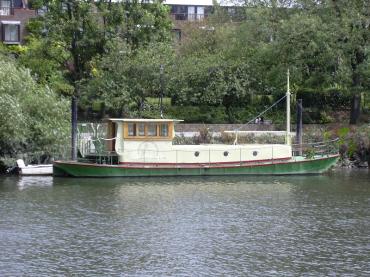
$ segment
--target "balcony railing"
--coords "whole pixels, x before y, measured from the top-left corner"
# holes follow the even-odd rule
[[[174,13],[170,15],[174,20],[187,21],[201,21],[205,19],[206,15],[204,14],[197,14],[179,13]]]
[[[13,8],[11,7],[0,7],[0,16],[6,16],[13,15]]]

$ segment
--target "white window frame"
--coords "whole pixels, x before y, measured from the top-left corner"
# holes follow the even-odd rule
[[[21,38],[20,32],[21,22],[19,21],[1,21],[1,32],[2,42],[5,44],[20,44]],[[15,40],[7,38],[6,30],[7,26],[16,26],[17,28],[17,39]]]

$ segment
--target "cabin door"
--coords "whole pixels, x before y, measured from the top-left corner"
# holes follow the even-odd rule
[[[115,149],[116,139],[112,139],[115,138],[116,138],[116,123],[112,122],[110,122],[108,123],[107,136],[106,135],[107,141],[106,142],[107,151],[115,151]]]

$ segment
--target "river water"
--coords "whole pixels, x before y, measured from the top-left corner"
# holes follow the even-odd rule
[[[0,276],[370,276],[370,171],[352,171],[348,172],[338,172],[322,176],[261,177],[145,178],[115,179],[77,179],[42,177],[0,177]]]

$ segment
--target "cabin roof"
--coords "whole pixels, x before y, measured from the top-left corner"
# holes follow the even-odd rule
[[[114,122],[176,122],[181,122],[184,120],[170,119],[130,119],[122,118],[124,119],[116,118],[109,118],[106,120]]]

